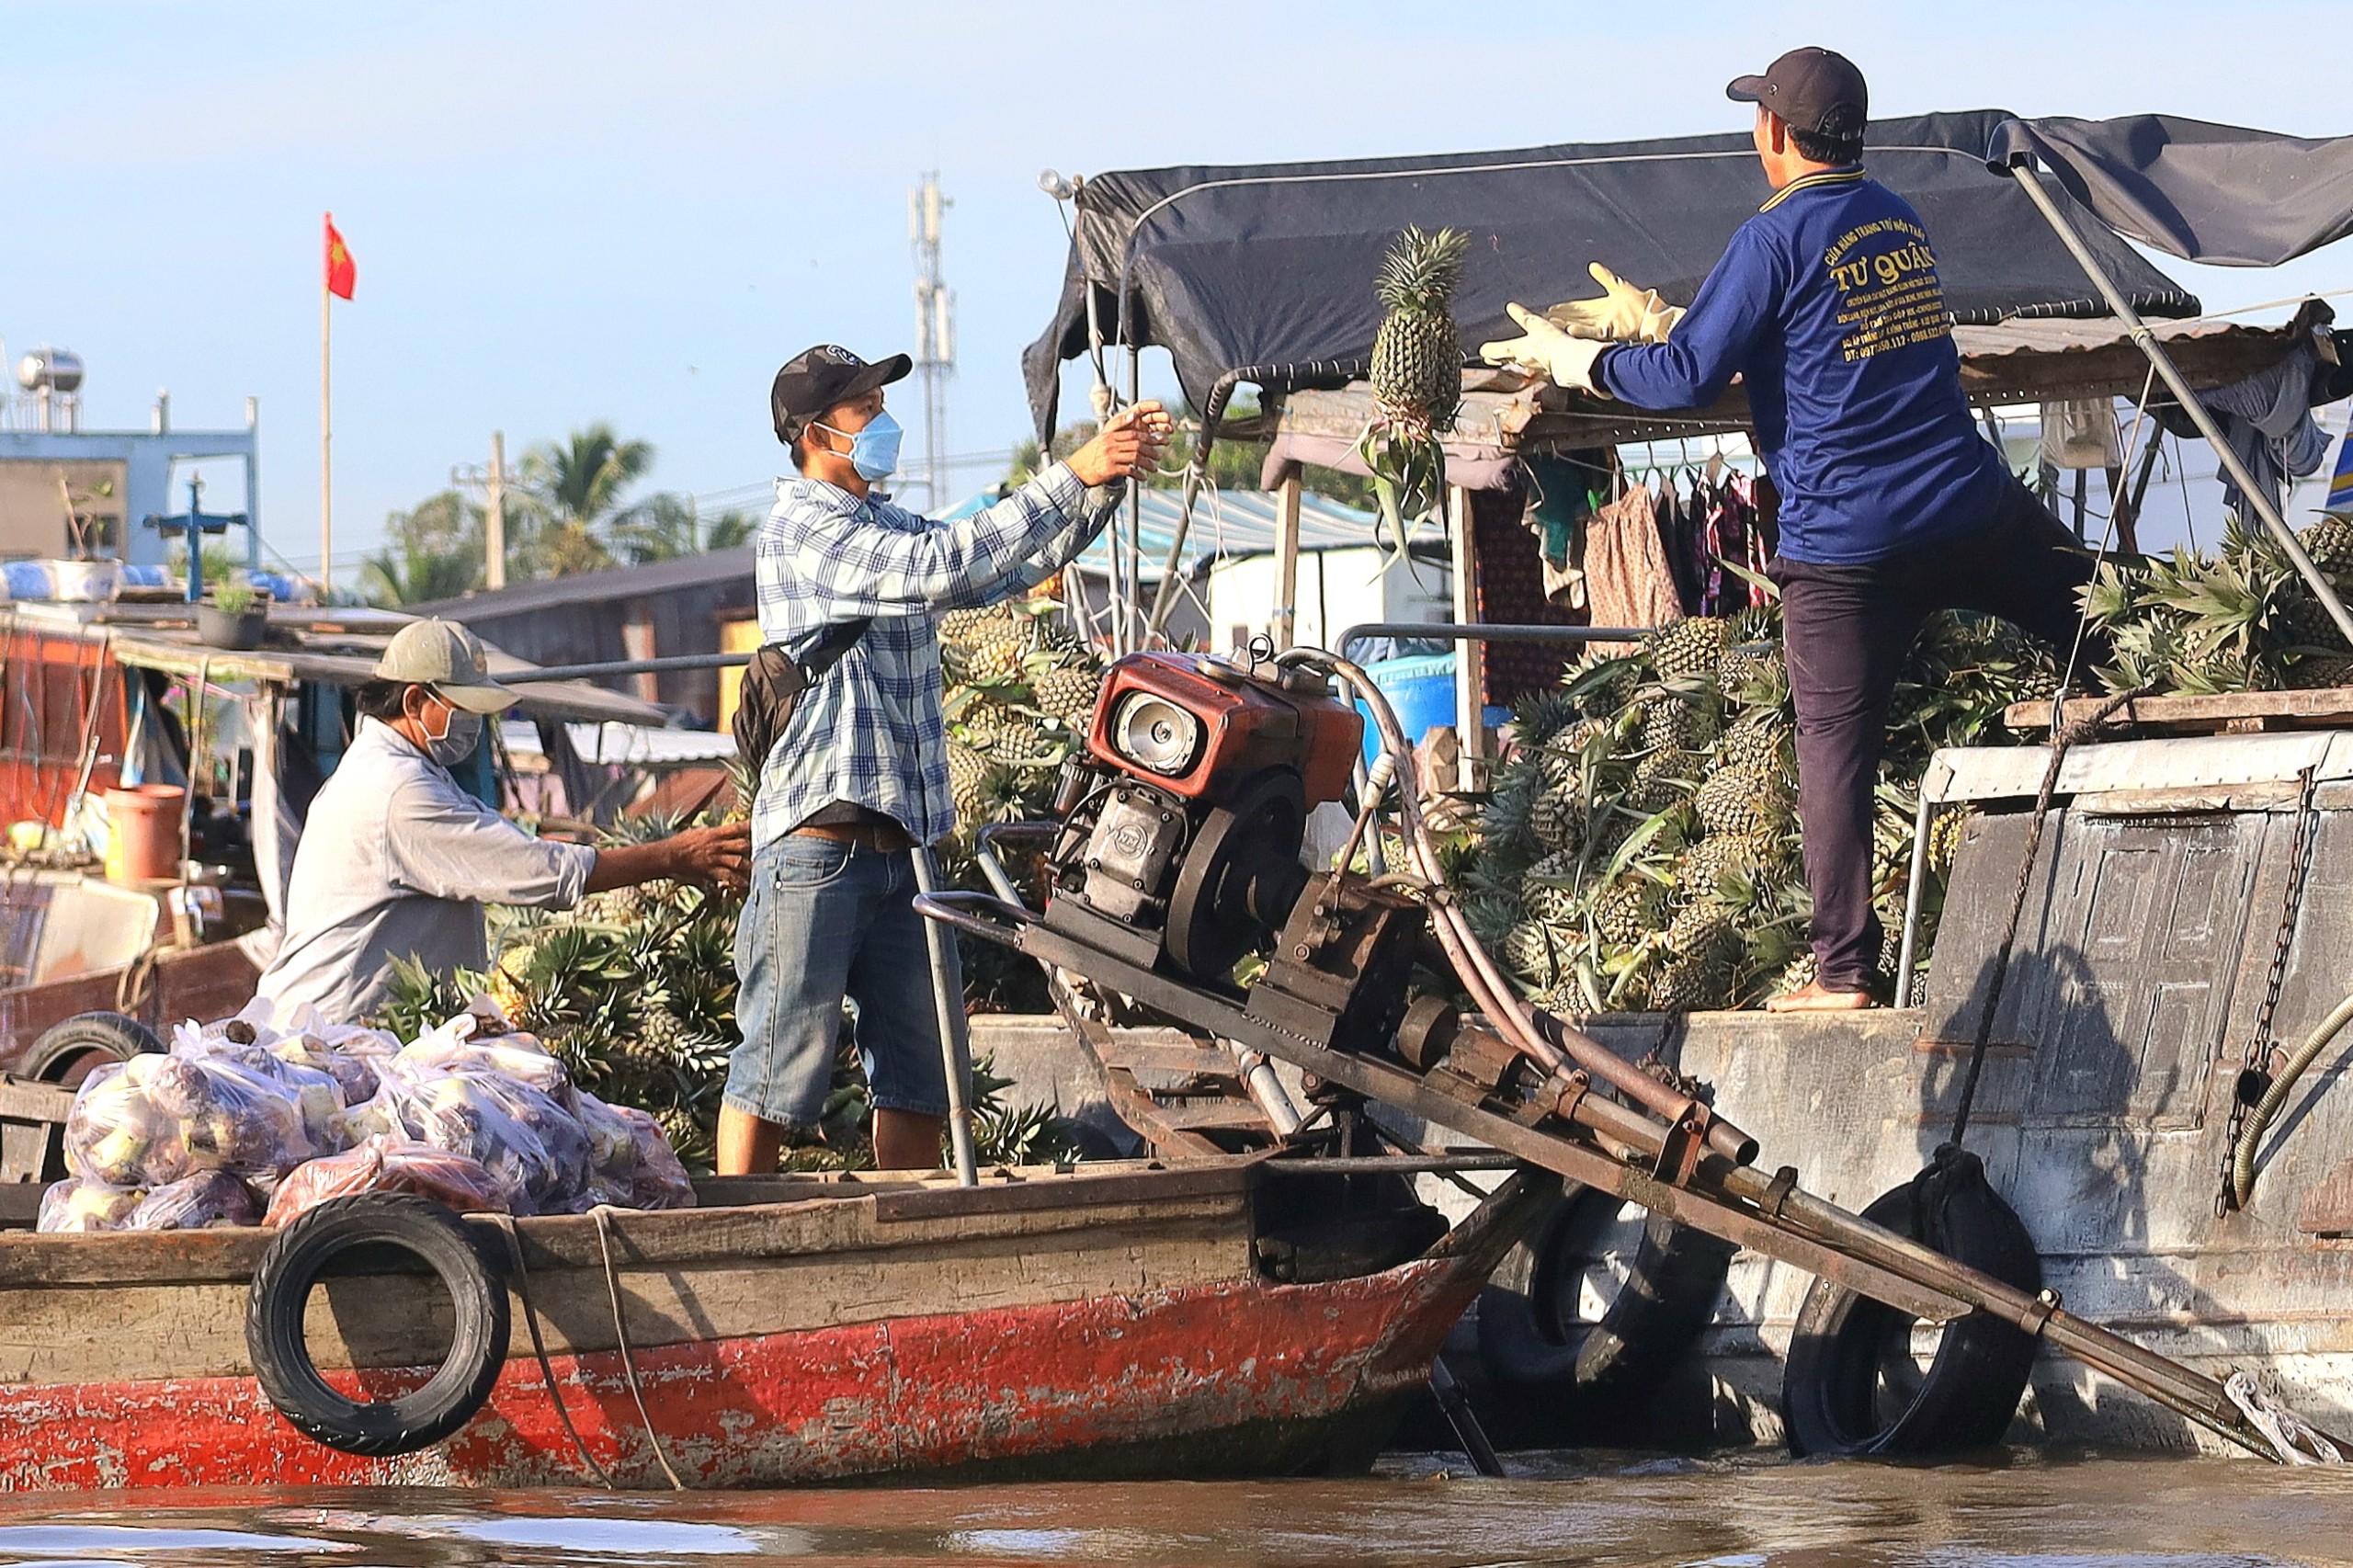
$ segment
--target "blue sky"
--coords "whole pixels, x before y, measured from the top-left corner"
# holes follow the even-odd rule
[[[319,213],[332,208],[359,262],[359,298],[335,316],[337,556],[374,543],[384,515],[445,485],[451,463],[482,460],[494,426],[517,447],[601,417],[659,449],[652,484],[710,496],[755,484],[777,471],[765,386],[781,358],[816,340],[888,353],[911,336],[905,189],[936,165],[950,196],[946,265],[959,300],[961,369],[950,392],[949,449],[1004,450],[1025,433],[1017,355],[1050,313],[1064,238],[1037,171],[1430,151],[1740,129],[1722,83],[1802,41],[1841,47],[1867,70],[1881,114],[1987,106],[2095,116],[2158,109],[2313,135],[2353,132],[2353,104],[2325,67],[2345,29],[2341,6],[2048,5],[1987,27],[1953,6],[1234,5],[1136,6],[611,4],[592,0],[342,5],[61,0],[0,6],[15,109],[0,331],[12,355],[46,341],[85,355],[87,426],[144,427],[154,391],[168,386],[181,426],[236,425],[247,393],[262,400],[264,529],[288,558],[316,560]],[[2165,266],[2215,308],[2353,284],[2353,247],[2342,245],[2275,274]],[[233,501],[226,473],[208,502]]]

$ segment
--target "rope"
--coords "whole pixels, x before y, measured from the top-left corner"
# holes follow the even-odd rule
[[[613,1478],[589,1451],[569,1413],[545,1346],[529,1285],[528,1267],[512,1215],[495,1212],[489,1216],[504,1234],[516,1278],[516,1292],[523,1307],[526,1324],[546,1391],[561,1423],[581,1461],[605,1489],[618,1490]]]
[[[690,1489],[671,1464],[657,1434],[644,1401],[629,1336],[610,1244],[608,1206],[600,1204],[590,1210],[598,1239],[615,1332],[626,1381],[656,1460],[674,1490],[683,1492]]]
[[[2244,1370],[2233,1371],[2224,1382],[2224,1392],[2247,1422],[2270,1443],[2280,1463],[2291,1466],[2341,1465],[2346,1458],[2333,1441],[2296,1415],[2263,1389]]]
[[[2040,845],[2066,754],[2079,741],[2092,736],[2109,717],[2146,693],[2146,688],[2138,688],[2109,697],[2091,714],[2075,723],[2052,728],[2051,754],[2034,808],[2002,937],[1996,948],[1988,990],[1977,1025],[1949,1142],[1956,1148],[1963,1144],[1984,1057],[2006,979]]]

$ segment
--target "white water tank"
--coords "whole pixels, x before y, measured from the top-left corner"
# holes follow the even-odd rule
[[[28,392],[46,392],[71,393],[77,392],[84,379],[84,363],[78,355],[67,350],[42,346],[24,356],[17,365],[16,374],[19,386]]]

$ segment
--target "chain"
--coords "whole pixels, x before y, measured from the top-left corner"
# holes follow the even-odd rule
[[[2235,1206],[2232,1160],[2245,1119],[2268,1086],[2276,1016],[2282,991],[2316,833],[2318,814],[2314,809],[2317,782],[2317,766],[2309,766],[2301,771],[2294,830],[2282,894],[2282,907],[2268,972],[2266,989],[2247,1042],[2243,1068],[2234,1087],[2215,1212],[2220,1219]]]

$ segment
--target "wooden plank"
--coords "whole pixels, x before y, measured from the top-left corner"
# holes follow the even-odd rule
[[[639,1348],[1138,1293],[1251,1278],[1249,1217],[1241,1204],[1137,1209],[1121,1222],[1051,1239],[1007,1235],[982,1244],[669,1267],[620,1267],[618,1277],[631,1344]],[[243,1281],[197,1284],[0,1290],[0,1384],[250,1374],[243,1325],[248,1291]],[[322,1367],[427,1365],[445,1354],[450,1330],[448,1300],[436,1279],[415,1275],[368,1275],[328,1279],[313,1293],[306,1317],[306,1340]],[[533,1268],[529,1287],[551,1352],[615,1349],[608,1281],[600,1267]],[[507,1355],[530,1357],[529,1330],[517,1302]]]
[[[2353,727],[2353,687],[2313,689],[2147,697],[2128,703],[2102,730],[2154,729],[2183,733],[2252,733],[2264,729],[2318,729]],[[2049,728],[2050,705],[2046,700],[2014,704],[2004,711],[2004,723],[2014,731],[2037,733]],[[2090,719],[2106,699],[2079,697],[2063,705],[2062,722],[2072,723]]]
[[[1225,1050],[1184,1046],[1117,1042],[1103,1065],[1132,1072],[1149,1072],[1239,1082],[1241,1067],[1233,1053]]]
[[[1175,1106],[1161,1105],[1158,1115],[1165,1124],[1177,1130],[1199,1132],[1211,1130],[1271,1131],[1270,1124],[1254,1103],[1232,1100],[1213,1100]]]
[[[951,1206],[942,1214],[908,1213],[885,1221],[876,1208],[890,1193],[732,1209],[610,1212],[608,1220],[615,1254],[632,1264],[688,1265],[933,1244],[949,1247],[1009,1236],[1045,1236],[1115,1224],[1194,1202],[1222,1211],[1245,1204],[1244,1177],[1234,1170],[1185,1170],[1094,1177],[1077,1174],[1030,1184],[938,1189]],[[186,1232],[82,1235],[0,1234],[0,1288],[247,1280],[275,1233],[254,1227]],[[532,1267],[598,1267],[601,1250],[594,1221],[581,1215],[516,1221]]]

